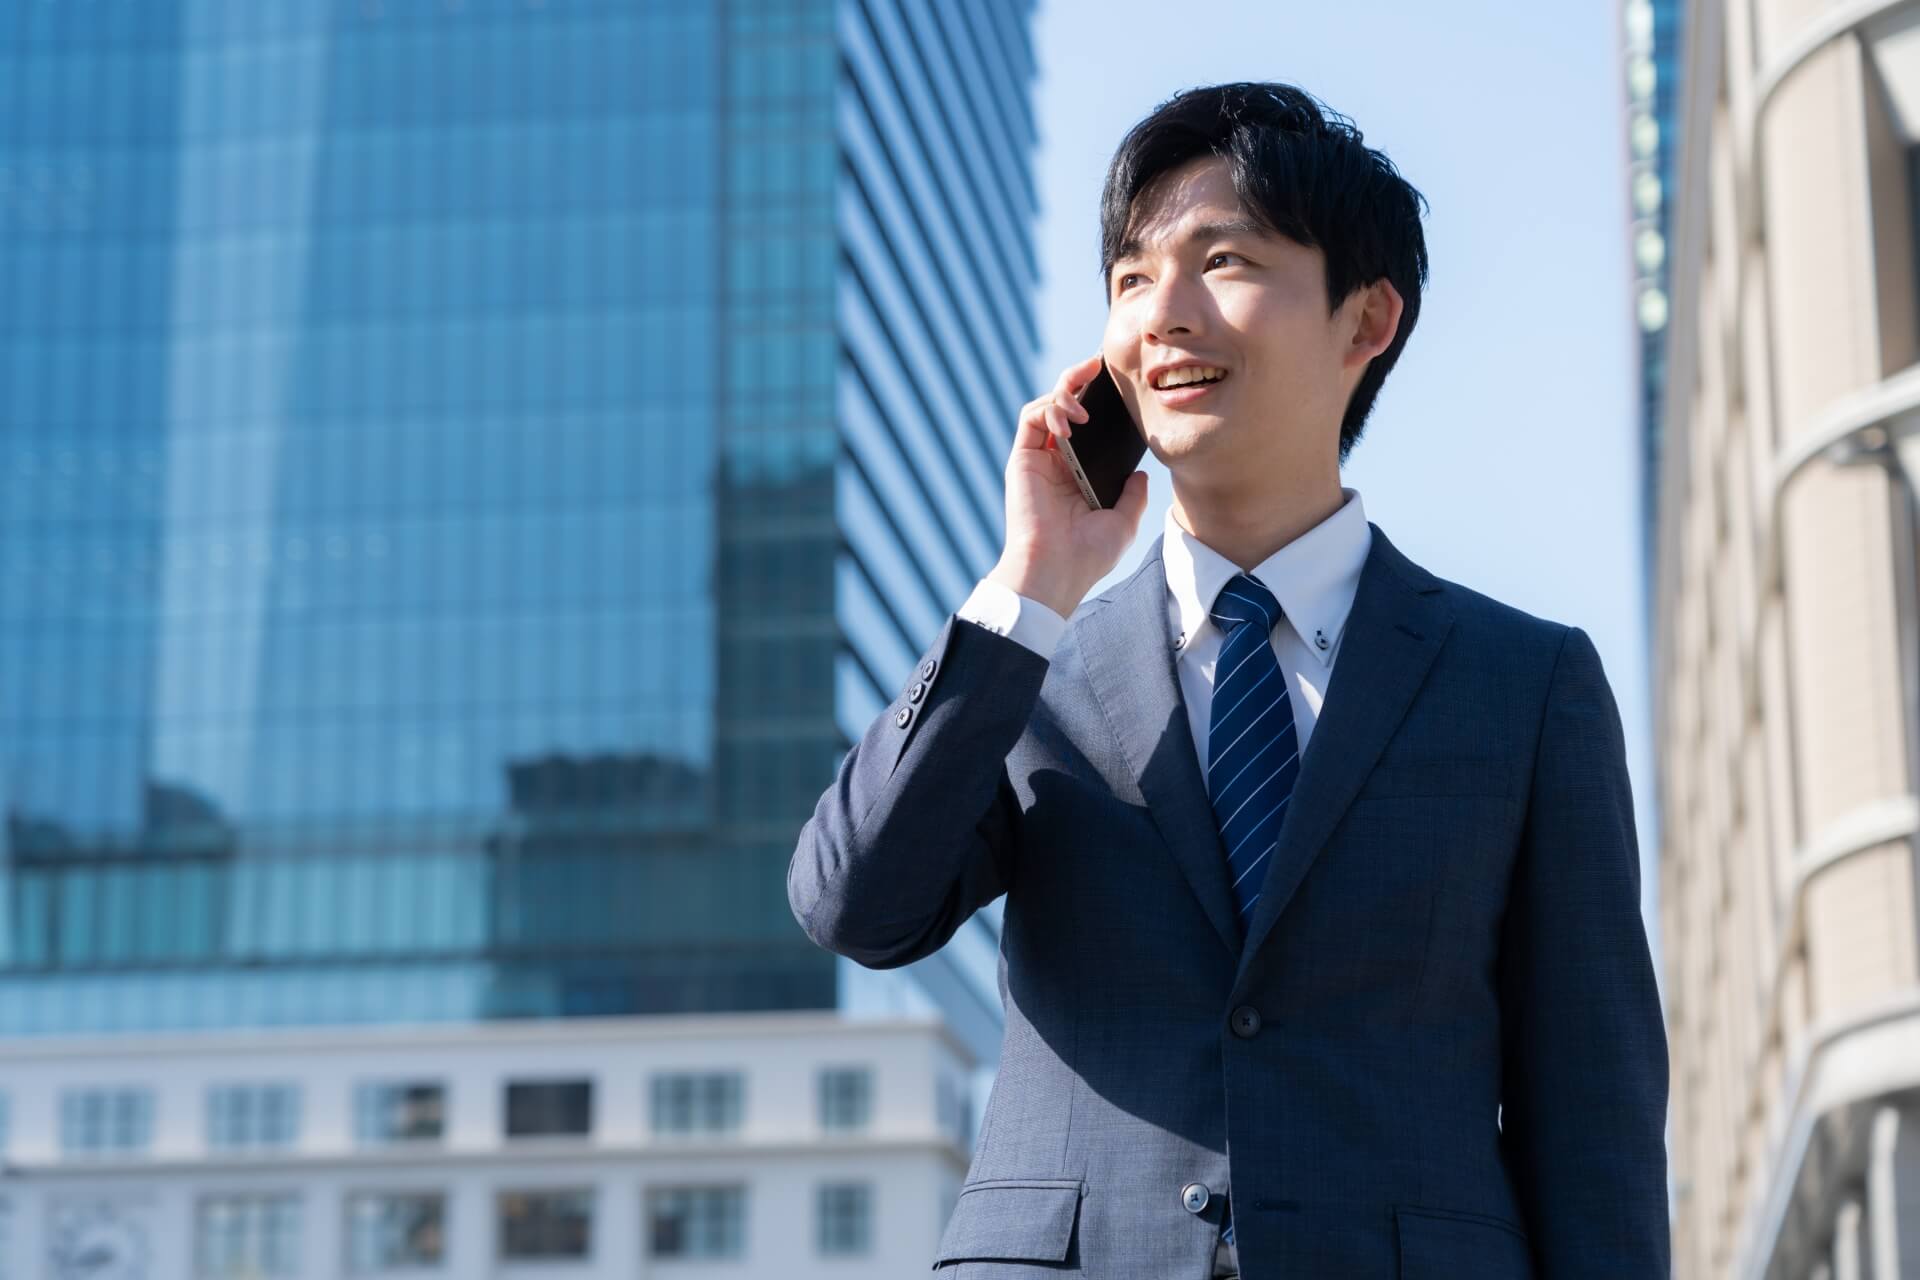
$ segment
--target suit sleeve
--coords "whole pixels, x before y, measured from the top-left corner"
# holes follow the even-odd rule
[[[1021,643],[951,614],[904,690],[844,756],[834,779],[800,832],[786,882],[791,910],[809,937],[820,946],[874,969],[896,968],[937,952],[973,913],[1010,889],[1019,803],[1004,763],[1032,715],[1050,660]]]
[[[1670,1072],[1665,1027],[1640,904],[1640,865],[1621,720],[1597,652],[1586,632],[1575,626],[1563,636],[1543,715],[1524,834],[1504,919],[1499,969],[1503,1054],[1502,1141],[1543,1276],[1561,1280],[1589,1277],[1664,1279],[1670,1272],[1665,1133]]]

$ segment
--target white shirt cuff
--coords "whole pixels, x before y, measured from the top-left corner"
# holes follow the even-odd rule
[[[990,578],[982,578],[955,616],[1014,640],[1030,650],[1050,659],[1069,622],[1051,608]]]

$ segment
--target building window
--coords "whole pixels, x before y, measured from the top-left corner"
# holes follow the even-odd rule
[[[586,1259],[590,1256],[591,1242],[592,1191],[583,1189],[504,1192],[498,1196],[499,1247],[502,1260]]]
[[[949,1171],[942,1175],[940,1181],[941,1190],[939,1215],[937,1221],[943,1225],[949,1221],[956,1209],[963,1184],[961,1175]]]
[[[200,1280],[254,1280],[258,1277],[290,1277],[299,1275],[299,1197],[290,1194],[241,1194],[204,1197],[198,1204],[196,1227],[197,1274]]]
[[[290,1084],[259,1083],[210,1086],[207,1096],[207,1144],[216,1151],[264,1150],[291,1147],[297,1140],[299,1100],[298,1088]]]
[[[651,1256],[658,1258],[738,1258],[744,1256],[745,1187],[739,1186],[651,1188],[648,1194],[649,1245]]]
[[[152,1123],[152,1095],[148,1089],[137,1088],[90,1088],[65,1090],[61,1097],[61,1139],[63,1152],[72,1155],[126,1154],[144,1152],[150,1146]]]
[[[958,1092],[951,1076],[943,1071],[937,1074],[936,1083],[937,1094],[936,1103],[937,1125],[942,1132],[951,1136],[957,1132],[959,1117]]]
[[[379,1275],[414,1267],[437,1266],[444,1257],[445,1195],[437,1192],[375,1193],[353,1193],[348,1200],[348,1258],[351,1271],[357,1275]]]
[[[383,1145],[412,1142],[436,1142],[444,1139],[446,1087],[441,1083],[420,1081],[377,1081],[361,1083],[355,1092],[356,1136],[363,1145]]]
[[[506,1088],[506,1132],[508,1137],[585,1136],[591,1132],[592,1114],[592,1083],[584,1080],[528,1081],[509,1082]]]
[[[651,1106],[652,1128],[656,1134],[711,1134],[735,1132],[742,1126],[744,1082],[740,1072],[714,1072],[710,1073],[670,1073],[653,1076],[651,1086]]]
[[[967,1080],[942,1071],[936,1076],[936,1111],[938,1128],[957,1144],[963,1146],[968,1145],[971,1126],[972,1101]]]
[[[863,1130],[869,1124],[871,1113],[872,1075],[869,1069],[861,1067],[826,1068],[819,1074],[819,1106],[821,1127],[828,1132],[843,1132]]]
[[[822,1184],[818,1189],[816,1207],[816,1239],[819,1253],[825,1256],[864,1256],[871,1251],[872,1191],[870,1184],[862,1183]]]

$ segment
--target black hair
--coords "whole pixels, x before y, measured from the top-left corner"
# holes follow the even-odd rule
[[[1403,309],[1393,341],[1372,360],[1356,386],[1341,422],[1339,456],[1342,465],[1359,437],[1378,392],[1414,328],[1429,267],[1420,218],[1426,199],[1402,178],[1384,152],[1365,147],[1360,129],[1301,89],[1279,82],[1236,82],[1185,90],[1160,105],[1125,136],[1110,163],[1101,199],[1101,274],[1103,293],[1111,303],[1110,273],[1128,233],[1135,200],[1158,178],[1198,157],[1225,158],[1236,195],[1246,213],[1279,234],[1324,254],[1329,315],[1352,293],[1385,276],[1403,299]]]

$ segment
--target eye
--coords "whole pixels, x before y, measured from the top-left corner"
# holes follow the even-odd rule
[[[1241,258],[1241,255],[1228,251],[1219,251],[1209,256],[1208,262],[1211,263],[1214,259],[1226,257]]]

